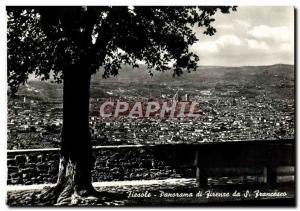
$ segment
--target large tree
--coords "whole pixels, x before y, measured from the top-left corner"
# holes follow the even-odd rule
[[[217,7],[113,7],[108,6],[98,7],[71,7],[7,7],[7,34],[8,82],[11,94],[15,94],[20,84],[25,83],[29,75],[33,73],[45,80],[51,77],[58,82],[63,82],[63,125],[61,139],[61,153],[58,180],[56,185],[52,192],[58,202],[75,195],[80,196],[87,196],[94,193],[91,181],[91,171],[93,164],[92,149],[89,128],[89,111],[90,85],[91,75],[97,72],[100,66],[104,69],[103,78],[118,74],[121,64],[128,64],[138,69],[138,62],[143,61],[147,66],[151,76],[152,70],[165,71],[170,69],[174,70],[174,76],[179,75],[186,71],[197,70],[198,56],[189,51],[189,47],[197,41],[194,29],[202,26],[204,34],[212,36],[217,30],[211,25],[214,20],[213,16],[217,11],[228,13],[236,8],[227,6]]]

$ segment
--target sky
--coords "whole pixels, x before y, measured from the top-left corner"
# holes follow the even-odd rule
[[[197,54],[200,58],[199,65],[235,66],[260,65],[269,65],[281,63],[288,64],[294,64],[294,8],[285,6],[239,6],[236,11],[229,14],[223,14],[219,13],[214,16],[216,20],[212,25],[217,29],[217,33],[213,36],[208,36],[203,34],[203,29],[199,28],[195,29],[197,37],[200,40],[192,46],[191,50]]]

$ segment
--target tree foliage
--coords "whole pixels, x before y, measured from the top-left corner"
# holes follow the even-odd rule
[[[8,82],[12,93],[16,92],[21,83],[25,83],[29,75],[33,73],[45,80],[52,75],[57,83],[61,81],[65,70],[72,65],[84,62],[86,67],[83,71],[94,73],[102,66],[104,69],[103,78],[117,75],[122,63],[138,67],[139,61],[143,61],[149,69],[150,76],[152,70],[163,71],[170,69],[174,69],[174,75],[179,75],[186,71],[195,70],[199,59],[197,55],[189,51],[189,46],[198,41],[193,28],[202,27],[206,35],[214,35],[216,29],[212,26],[214,14],[218,11],[225,13],[236,10],[236,7],[225,6],[221,7],[148,7],[144,6],[136,7],[127,7],[123,6],[117,7],[104,6],[100,7],[7,7],[7,36]]]

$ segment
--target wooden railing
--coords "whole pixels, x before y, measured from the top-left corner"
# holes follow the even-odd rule
[[[167,175],[171,178],[174,177],[186,178],[197,177],[200,187],[208,187],[208,177],[213,177],[212,173],[225,176],[245,175],[245,176],[261,174],[264,178],[264,182],[274,186],[277,181],[277,168],[286,166],[291,167],[295,167],[295,140],[265,140],[259,141],[255,141],[219,142],[214,143],[180,144],[140,145],[99,146],[94,146],[94,154],[96,159],[94,172],[93,181],[103,181],[103,178],[99,177],[103,170],[108,165],[106,161],[111,161],[108,163],[114,163],[115,168],[127,168],[127,174],[125,175],[124,171],[119,171],[118,179],[125,177],[129,178],[129,172],[135,172],[137,168],[142,169],[144,174],[150,176],[141,179],[154,179],[157,177],[151,177],[152,172],[160,172]],[[27,174],[29,169],[31,169],[33,175],[39,176],[42,172],[31,166],[36,166],[36,161],[42,169],[49,169],[48,173],[42,175],[48,180],[57,176],[59,153],[59,148],[51,148],[49,149],[38,149],[8,150],[8,179]],[[26,178],[22,178],[17,184],[24,182]],[[44,182],[44,180],[34,182],[39,184]],[[26,180],[31,181],[30,177]],[[176,176],[175,174],[169,172],[176,172]],[[23,174],[23,171],[27,173]]]
[[[208,184],[209,169],[236,168],[263,168],[263,176],[266,183],[270,185],[275,185],[277,182],[277,168],[287,166],[295,166],[295,140],[281,140],[267,141],[254,141],[232,142],[204,144],[195,146],[196,150],[196,153],[194,165],[196,166],[196,175],[200,187],[206,187]]]

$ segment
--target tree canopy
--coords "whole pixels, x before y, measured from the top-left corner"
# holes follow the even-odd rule
[[[83,70],[94,74],[101,66],[105,69],[102,77],[106,78],[112,75],[117,75],[122,63],[138,67],[138,61],[143,61],[147,66],[151,75],[151,70],[164,71],[170,69],[174,69],[174,75],[180,75],[185,70],[190,71],[196,69],[199,58],[193,53],[189,51],[189,46],[198,41],[193,27],[204,27],[204,34],[212,36],[217,31],[211,24],[216,20],[212,17],[218,10],[224,14],[236,10],[236,7],[225,6],[221,7],[214,6],[206,7],[151,7],[143,6],[135,7],[115,6],[87,7],[56,7],[7,7],[7,37],[8,81],[12,93],[16,92],[21,83],[25,83],[29,75],[33,73],[43,80],[49,79],[52,74],[56,82],[60,82],[65,68],[70,65],[75,65],[81,61],[85,61],[87,69]]]
[[[122,6],[117,7],[70,7],[7,7],[7,35],[8,81],[12,95],[16,92],[20,84],[24,83],[32,73],[46,80],[53,77],[56,82],[64,81],[63,96],[63,124],[61,136],[61,148],[58,178],[56,186],[42,194],[41,199],[47,201],[47,204],[56,203],[63,203],[67,200],[74,201],[73,197],[95,195],[95,190],[92,185],[91,172],[94,160],[92,153],[91,136],[89,130],[89,106],[91,74],[95,73],[101,66],[104,70],[103,77],[116,76],[123,63],[135,67],[142,61],[148,68],[151,76],[152,70],[161,71],[173,69],[174,75],[179,75],[186,71],[196,70],[199,57],[188,49],[197,39],[194,28],[201,27],[206,35],[212,35],[217,31],[212,25],[214,20],[213,15],[219,10],[223,13],[227,13],[237,8],[233,7],[129,7]]]

